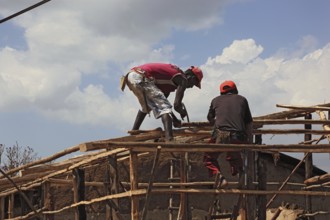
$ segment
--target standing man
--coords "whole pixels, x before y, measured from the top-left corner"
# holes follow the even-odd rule
[[[203,73],[198,67],[192,66],[184,72],[178,67],[172,64],[158,63],[149,63],[132,68],[125,78],[125,80],[129,88],[136,96],[141,106],[141,110],[138,111],[132,130],[138,130],[146,115],[152,110],[156,119],[161,117],[165,132],[165,141],[173,141],[172,122],[172,105],[167,99],[170,93],[175,91],[174,109],[180,114],[181,118],[188,116],[186,110],[182,103],[185,91],[188,88],[192,88],[194,85],[201,89],[201,81],[203,77]]]
[[[233,81],[224,81],[220,86],[220,95],[214,98],[211,103],[207,117],[208,121],[215,126],[210,143],[232,144],[252,143],[252,121],[253,121],[248,102],[246,98],[238,94],[238,91],[236,85]],[[217,160],[220,153],[205,153],[204,158],[204,165],[208,168],[210,176],[216,176],[217,188],[224,187],[228,183],[220,171],[220,167]],[[240,152],[228,152],[226,159],[230,163],[232,176],[235,176],[243,170],[243,163]]]

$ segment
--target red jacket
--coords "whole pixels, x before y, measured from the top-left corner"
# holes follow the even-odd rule
[[[163,93],[168,94],[171,92],[175,91],[177,87],[173,81],[173,78],[178,75],[185,77],[184,73],[180,68],[175,65],[171,64],[159,63],[148,63],[132,68],[132,70],[133,70],[144,74],[147,78],[155,80],[156,85]]]

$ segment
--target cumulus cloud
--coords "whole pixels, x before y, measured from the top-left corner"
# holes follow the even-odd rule
[[[190,111],[199,120],[206,120],[206,116],[209,105],[212,98],[219,94],[219,86],[222,81],[227,80],[232,80],[236,82],[239,92],[248,99],[254,116],[260,116],[281,110],[276,109],[276,104],[309,105],[313,105],[330,101],[328,97],[328,84],[327,79],[330,66],[327,61],[330,55],[330,43],[324,47],[311,52],[302,57],[288,58],[276,56],[263,59],[260,57],[262,50],[262,46],[257,44],[253,39],[244,39],[242,40],[236,40],[230,45],[223,49],[222,53],[214,57],[210,57],[205,64],[200,67],[204,70],[205,78],[202,83],[202,90],[194,89],[185,98],[187,105],[191,106]],[[198,104],[195,103],[198,99]]]
[[[223,65],[221,64],[239,63],[244,64],[244,65],[250,62],[261,54],[263,50],[262,46],[258,45],[256,45],[255,41],[252,39],[247,39],[245,40],[236,40],[228,47],[224,49],[223,48],[223,53],[219,56],[214,57],[216,58],[209,58],[207,62],[207,64],[212,65],[217,63]]]
[[[207,4],[200,0],[168,1],[142,1],[116,0],[108,1],[104,0],[92,1],[82,0],[78,3],[74,1],[57,0],[52,1],[29,13],[23,15],[13,20],[14,24],[23,28],[27,46],[26,51],[7,47],[0,49],[0,89],[2,96],[0,103],[1,109],[6,111],[31,106],[43,115],[76,124],[106,125],[126,130],[130,127],[139,106],[134,96],[127,89],[123,94],[117,87],[106,91],[103,83],[82,83],[87,76],[94,75],[103,76],[112,74],[109,78],[119,82],[120,74],[108,70],[117,69],[124,73],[131,66],[152,60],[161,60],[165,62],[171,62],[176,45],[166,45],[155,47],[156,43],[170,35],[173,29],[188,31],[202,30],[221,23],[221,13],[226,1],[211,1]],[[211,99],[219,93],[219,85],[222,81],[230,79],[236,81],[240,93],[248,98],[254,116],[266,114],[277,110],[274,104],[302,104],[306,105],[327,102],[327,72],[329,68],[330,45],[315,49],[316,39],[308,35],[298,42],[299,49],[289,55],[283,49],[272,56],[265,58],[261,57],[264,47],[253,39],[242,39],[234,40],[217,55],[209,58],[201,67],[205,76],[202,83],[202,89],[188,89],[184,99],[192,120],[204,122]],[[16,1],[6,0],[0,2],[0,14],[4,16],[19,9]],[[156,120],[147,120],[145,127],[156,125]]]
[[[119,72],[125,72],[130,66],[151,60],[160,60],[167,61],[171,60],[174,49],[174,45],[164,45],[158,48],[153,47],[155,43],[170,35],[173,29],[196,30],[208,28],[222,22],[218,14],[226,1],[214,1],[208,4],[198,1],[185,0],[180,2],[168,1],[143,1],[137,2],[129,0],[118,0],[107,1],[103,0],[93,1],[82,0],[78,3],[73,1],[58,0],[49,2],[12,20],[13,24],[22,28],[27,49],[21,50],[8,47],[0,48],[0,81],[2,98],[0,104],[1,110],[23,109],[29,106],[46,115],[56,117],[74,123],[103,123],[105,118],[115,125],[117,121],[104,115],[113,113],[113,106],[125,106],[125,101],[134,98],[129,95],[121,100],[110,99],[115,95],[107,95],[103,89],[103,85],[81,84],[86,76],[93,74],[103,78],[112,73],[111,78],[118,80],[120,74],[112,72],[113,68]],[[35,1],[29,0],[22,2],[5,0],[0,2],[0,16],[5,17],[36,3]],[[110,92],[118,92],[118,88],[113,88]],[[91,112],[98,110],[97,116]],[[130,108],[126,106],[121,112]],[[190,7],[186,7],[189,3]]]

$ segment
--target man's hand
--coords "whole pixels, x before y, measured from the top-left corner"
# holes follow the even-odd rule
[[[181,120],[178,119],[173,112],[171,112],[172,122],[174,127],[176,128],[180,128],[182,124]]]
[[[183,104],[181,103],[177,105],[174,105],[174,109],[179,113],[182,119],[186,117],[187,116],[187,112]]]

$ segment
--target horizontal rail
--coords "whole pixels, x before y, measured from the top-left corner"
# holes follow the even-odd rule
[[[134,151],[141,152],[151,152],[156,151],[157,147],[160,146],[162,147],[162,152],[219,152],[238,151],[243,150],[260,151],[283,152],[301,152],[324,153],[330,153],[330,144],[299,144],[279,145],[281,144],[273,145],[266,145],[244,144],[230,144],[190,143],[177,143],[169,142],[171,143],[159,142],[119,142],[97,143],[89,142],[91,143],[85,143],[80,145],[80,150],[84,152],[91,150],[95,150],[107,148],[125,148],[130,149]]]
[[[254,119],[253,122],[254,124],[261,125],[265,125],[284,124],[302,124],[300,125],[309,124],[330,124],[330,120],[321,120],[303,119]],[[212,127],[212,125],[208,122],[182,122],[181,127]]]
[[[172,189],[155,189],[150,193],[155,194],[177,194],[181,193],[198,194],[203,194],[201,195],[210,194],[235,194],[258,195],[269,195],[276,194],[298,196],[307,196],[305,195],[314,196],[330,196],[330,192],[320,191],[314,191],[292,190],[281,190],[283,191],[271,190],[266,191],[264,190],[252,190],[230,189],[186,189],[182,188],[176,189]],[[105,196],[90,200],[91,201],[82,201],[62,208],[62,209],[50,211],[44,211],[43,214],[54,214],[62,212],[66,210],[74,208],[80,205],[90,205],[96,203],[101,202],[112,199],[116,199],[135,196],[142,196],[146,194],[147,190],[145,189],[137,189],[139,190],[128,191],[116,194],[110,195]]]

